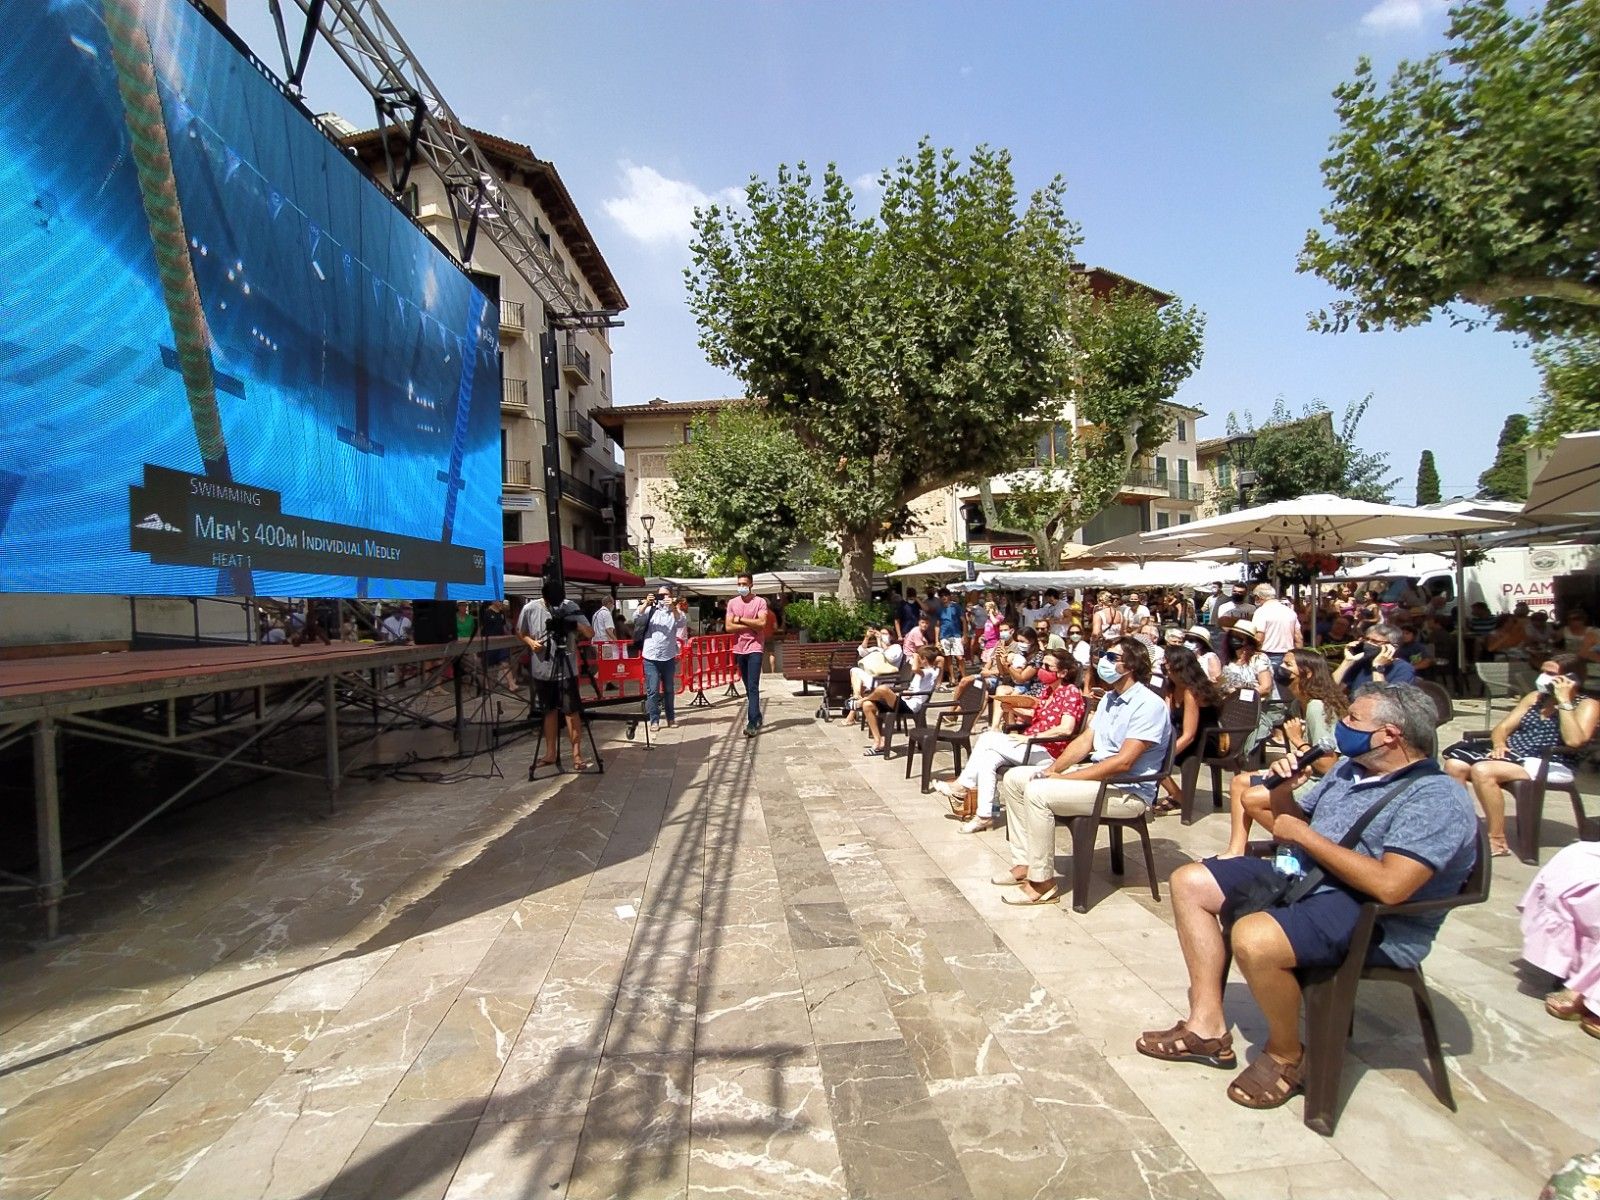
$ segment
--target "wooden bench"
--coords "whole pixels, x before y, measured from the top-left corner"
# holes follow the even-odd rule
[[[849,665],[855,664],[857,647],[855,643],[834,642],[828,643],[794,643],[784,643],[782,675],[786,680],[802,683],[802,695],[807,694],[811,684],[827,685],[830,666],[835,664],[835,655],[840,657],[841,664],[847,656]]]

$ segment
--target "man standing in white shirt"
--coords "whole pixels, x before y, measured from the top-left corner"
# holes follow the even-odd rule
[[[1286,654],[1303,644],[1303,634],[1298,617],[1292,606],[1277,598],[1275,588],[1263,582],[1254,589],[1256,609],[1252,620],[1261,636],[1261,649],[1276,668],[1281,665]]]

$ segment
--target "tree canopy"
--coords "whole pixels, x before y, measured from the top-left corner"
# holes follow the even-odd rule
[[[844,558],[841,596],[849,601],[868,595],[874,541],[906,529],[910,501],[933,489],[1012,468],[1043,399],[1068,394],[1069,350],[1061,333],[1088,291],[1073,262],[1079,234],[1063,210],[1064,182],[1057,177],[1020,208],[1007,152],[980,146],[963,162],[926,140],[881,177],[882,198],[876,220],[856,217],[852,191],[833,164],[816,181],[804,164],[780,167],[773,182],[753,178],[745,190],[746,210],[711,208],[696,214],[687,292],[708,360],[734,374],[801,445],[812,468],[816,522],[833,530]]]
[[[1322,168],[1332,200],[1322,213],[1324,229],[1309,231],[1298,264],[1346,294],[1328,309],[1312,316],[1312,328],[1335,330],[1413,326],[1441,308],[1461,323],[1478,323],[1451,307],[1463,301],[1483,307],[1498,327],[1536,339],[1600,331],[1600,0],[1547,0],[1539,14],[1512,14],[1504,0],[1468,0],[1452,10],[1448,49],[1397,67],[1386,90],[1380,89],[1369,60],[1361,59],[1353,80],[1334,91],[1340,124]]]
[[[989,529],[1024,534],[1034,539],[1037,565],[1044,570],[1059,567],[1062,550],[1073,534],[1115,499],[1135,458],[1150,454],[1172,435],[1172,424],[1163,406],[1200,362],[1204,321],[1198,310],[1173,303],[1162,305],[1142,291],[1119,287],[1108,297],[1077,306],[1066,335],[1073,354],[1073,380],[1069,396],[1075,421],[1035,420],[1028,446],[1043,438],[1052,455],[1038,470],[1016,472],[1007,477],[1008,494],[995,498],[986,475],[977,480]]]
[[[1417,471],[1415,502],[1418,506],[1438,503],[1441,499],[1441,484],[1433,452],[1429,450],[1422,450]]]
[[[1535,446],[1550,447],[1564,434],[1600,429],[1600,336],[1580,339],[1565,339],[1537,349],[1534,356],[1541,370],[1541,393],[1534,412],[1534,428],[1528,440]]]
[[[1230,412],[1227,423],[1229,436],[1249,435],[1236,448],[1235,466],[1255,473],[1255,482],[1244,489],[1244,503],[1250,506],[1316,494],[1329,494],[1381,503],[1390,502],[1395,477],[1391,477],[1387,453],[1363,451],[1356,442],[1356,431],[1371,401],[1370,396],[1348,406],[1336,429],[1328,406],[1319,400],[1309,404],[1297,418],[1281,396],[1268,419],[1258,430],[1254,428],[1247,413],[1242,420]],[[1237,494],[1223,493],[1218,498],[1225,512],[1237,504]]]
[[[1479,476],[1480,497],[1487,499],[1509,501],[1526,500],[1528,488],[1525,447],[1529,431],[1529,420],[1524,414],[1511,414],[1506,418],[1498,439],[1496,456],[1491,466]]]
[[[680,527],[715,546],[719,555],[754,572],[785,566],[790,552],[799,540],[815,530],[814,464],[792,431],[753,404],[727,406],[713,420],[707,413],[696,416],[691,426],[691,441],[673,453],[668,463],[673,485],[662,501]]]

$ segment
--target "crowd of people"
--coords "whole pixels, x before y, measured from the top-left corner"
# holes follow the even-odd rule
[[[881,755],[885,720],[948,723],[978,706],[971,751],[956,778],[935,783],[964,834],[981,834],[1005,823],[1012,867],[994,878],[1009,905],[1056,904],[1065,885],[1056,876],[1056,820],[1091,814],[1123,819],[1169,811],[1179,798],[1173,771],[1196,752],[1232,696],[1258,701],[1259,720],[1238,751],[1249,767],[1232,778],[1229,841],[1221,853],[1179,869],[1170,881],[1179,942],[1190,980],[1188,1013],[1175,1025],[1140,1035],[1135,1049],[1157,1059],[1229,1069],[1239,1066],[1222,1004],[1225,965],[1231,953],[1267,1020],[1265,1052],[1229,1083],[1227,1096],[1248,1108],[1273,1108],[1303,1089],[1298,968],[1339,965],[1347,953],[1362,902],[1442,899],[1457,894],[1476,863],[1480,810],[1492,855],[1507,854],[1502,788],[1540,771],[1565,779],[1600,724],[1600,701],[1581,690],[1600,649],[1580,608],[1561,614],[1562,640],[1528,634],[1519,645],[1538,646],[1536,686],[1482,744],[1438,750],[1436,699],[1419,685],[1433,665],[1431,632],[1449,623],[1434,597],[1386,605],[1341,587],[1314,613],[1280,597],[1272,586],[1239,584],[1194,601],[1182,595],[1102,592],[1079,602],[1053,592],[904,595],[896,601],[891,625],[867,630],[858,649],[847,718],[870,732],[867,756]],[[1583,842],[1555,856],[1523,901],[1530,962],[1551,972],[1563,986],[1546,999],[1547,1010],[1600,1037],[1600,851]],[[1404,967],[1421,963],[1444,917],[1436,913],[1383,921],[1370,955],[1375,963]],[[1249,841],[1252,830],[1266,834],[1275,853],[1264,857]]]

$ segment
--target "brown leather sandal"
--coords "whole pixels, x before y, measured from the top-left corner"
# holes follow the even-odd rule
[[[1148,1031],[1136,1040],[1135,1049],[1145,1056],[1169,1062],[1201,1064],[1218,1069],[1233,1069],[1238,1065],[1230,1031],[1217,1038],[1204,1038],[1188,1030],[1181,1020],[1177,1025],[1165,1031]]]
[[[1278,1107],[1303,1090],[1303,1060],[1292,1064],[1283,1063],[1264,1051],[1258,1059],[1253,1062],[1230,1083],[1226,1093],[1233,1102],[1247,1108],[1262,1110]]]

